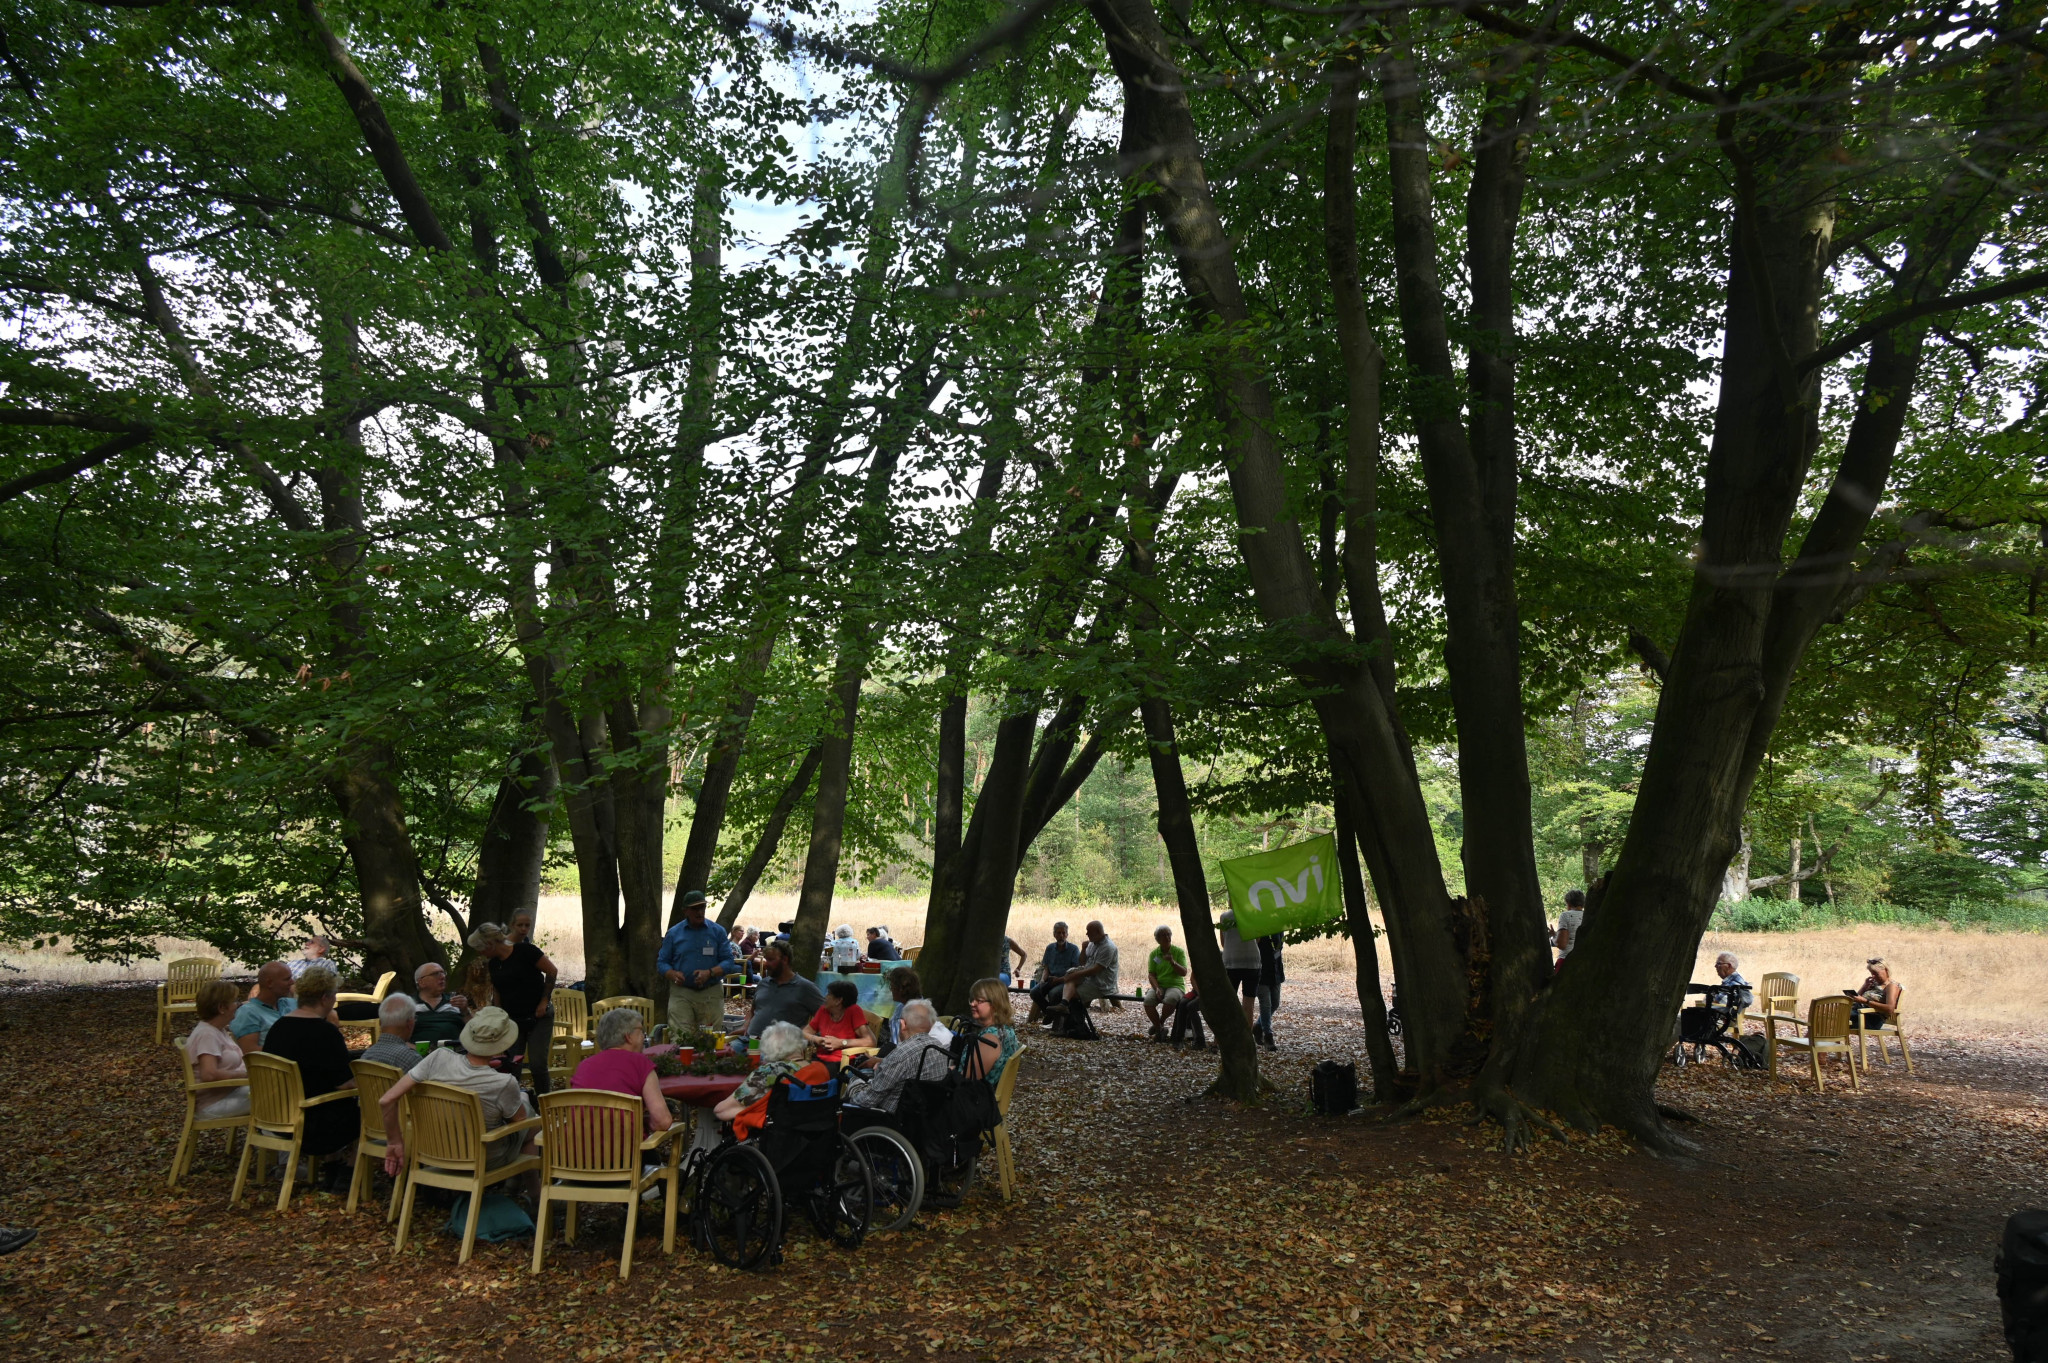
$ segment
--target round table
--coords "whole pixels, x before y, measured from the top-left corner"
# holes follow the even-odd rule
[[[735,1092],[744,1080],[745,1075],[680,1075],[658,1079],[660,1090],[664,1098],[674,1098],[688,1105],[710,1108]]]
[[[710,1150],[717,1147],[722,1137],[720,1124],[712,1111],[716,1104],[736,1091],[744,1080],[744,1075],[714,1075],[708,1076],[680,1075],[658,1079],[661,1094],[698,1109],[692,1147]]]

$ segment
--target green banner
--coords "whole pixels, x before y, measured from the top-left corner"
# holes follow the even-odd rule
[[[1231,906],[1241,937],[1261,937],[1287,929],[1319,925],[1332,921],[1344,912],[1333,836],[1326,834],[1274,850],[1221,862]]]

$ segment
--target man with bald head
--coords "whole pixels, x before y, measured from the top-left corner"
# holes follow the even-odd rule
[[[240,1006],[230,1022],[229,1031],[245,1055],[261,1051],[272,1025],[280,1018],[295,1010],[297,1005],[293,994],[294,976],[284,961],[270,961],[259,969],[254,990]]]

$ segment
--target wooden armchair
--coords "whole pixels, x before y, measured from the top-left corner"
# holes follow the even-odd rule
[[[540,1272],[551,1227],[550,1204],[565,1203],[565,1240],[574,1245],[578,1203],[620,1203],[626,1210],[619,1274],[622,1281],[629,1277],[641,1194],[661,1184],[664,1198],[663,1252],[673,1256],[680,1184],[681,1123],[642,1138],[646,1110],[643,1099],[604,1091],[570,1089],[541,1096],[541,1181],[531,1271]],[[646,1173],[642,1167],[665,1145],[668,1153]]]
[[[306,1127],[305,1114],[309,1109],[330,1102],[357,1100],[355,1089],[342,1089],[309,1099],[304,1096],[302,1079],[297,1062],[257,1051],[246,1056],[251,1097],[251,1113],[230,1204],[239,1207],[255,1150],[266,1150],[286,1154],[286,1165],[277,1202],[277,1211],[287,1210],[295,1182]],[[257,1161],[257,1179],[262,1181],[261,1161]]]
[[[1824,1083],[1820,1061],[1824,1052],[1840,1053],[1846,1062],[1852,1087],[1860,1092],[1855,1054],[1852,1046],[1850,1017],[1852,1000],[1838,995],[1814,999],[1809,1006],[1804,1037],[1776,1037],[1775,1030],[1778,1024],[1775,1019],[1767,1023],[1769,1034],[1770,1077],[1776,1078],[1776,1057],[1779,1050],[1805,1051],[1810,1058],[1812,1076],[1818,1090],[1824,1092]]]
[[[201,1131],[224,1130],[228,1132],[226,1154],[231,1157],[235,1154],[235,1132],[248,1130],[250,1115],[246,1110],[233,1116],[207,1117],[199,1115],[198,1105],[202,1097],[213,1093],[248,1088],[248,1078],[242,1077],[203,1082],[197,1081],[192,1059],[187,1051],[187,1038],[177,1037],[172,1040],[180,1061],[185,1102],[184,1124],[167,1185],[173,1189],[189,1170],[196,1150],[196,1136]]]
[[[345,1004],[360,1004],[381,1005],[396,978],[396,971],[387,971],[382,974],[372,992],[344,992],[336,995],[336,1007]],[[341,1018],[337,1020],[346,1035],[349,1028],[363,1028],[367,1031],[371,1040],[375,1041],[379,1028],[379,1020],[373,1011],[367,1018]]]
[[[361,1113],[361,1129],[346,1210],[353,1213],[362,1195],[372,1187],[376,1170],[385,1160],[389,1137],[384,1125],[381,1103],[386,1093],[403,1075],[395,1066],[358,1059],[350,1064],[356,1077]],[[406,1173],[402,1167],[393,1185],[387,1212],[387,1223],[395,1219]]]
[[[223,962],[212,958],[181,958],[167,964],[167,980],[156,989],[156,1044],[163,1044],[172,1015],[196,1013],[196,993],[203,984],[219,977]]]
[[[1762,1025],[1765,1033],[1767,1053],[1766,1062],[1770,1065],[1770,1052],[1776,1047],[1774,1023],[1796,1029],[1803,1026],[1797,1008],[1800,976],[1787,972],[1771,972],[1763,976],[1755,991],[1754,1011],[1742,1013],[1737,1024],[1754,1021]]]
[[[556,1037],[570,1037],[580,1041],[590,1039],[590,1012],[588,996],[583,990],[556,988],[551,994],[553,1030]]]
[[[595,1001],[590,1008],[590,1018],[602,1018],[604,1013],[616,1008],[629,1007],[639,1011],[643,1018],[645,1031],[651,1038],[656,1021],[653,999],[639,996],[614,996]]]
[[[1899,996],[1899,1004],[1895,1007],[1889,1023],[1874,1027],[1866,1026],[1864,1012],[1856,1012],[1853,1035],[1864,1072],[1868,1071],[1868,1045],[1875,1044],[1881,1061],[1889,1065],[1887,1042],[1897,1040],[1908,1076],[1913,1075],[1913,1062],[1910,1050],[1902,1025],[1903,989]]]
[[[458,1264],[466,1263],[472,1255],[482,1199],[490,1186],[536,1169],[540,1161],[532,1155],[519,1155],[495,1168],[489,1167],[490,1143],[531,1130],[541,1123],[537,1116],[486,1130],[479,1095],[463,1088],[433,1082],[419,1082],[406,1092],[399,1103],[406,1161],[405,1188],[394,1253],[405,1250],[418,1189],[423,1185],[469,1194],[468,1211]]]
[[[1022,1063],[1030,1048],[1026,1045],[1020,1047],[1007,1063],[997,1083],[995,1097],[999,1112],[1003,1120],[995,1128],[993,1138],[1001,1196],[1005,1202],[1013,1201],[1015,1177],[1009,1131],[1008,1114],[1018,1075]]]

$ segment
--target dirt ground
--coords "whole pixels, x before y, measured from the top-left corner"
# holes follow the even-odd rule
[[[1512,1160],[1454,1115],[1399,1127],[1309,1115],[1303,1101],[1310,1064],[1363,1050],[1341,982],[1290,985],[1269,1070],[1279,1093],[1254,1112],[1198,1099],[1214,1062],[1145,1043],[1136,1009],[1106,1015],[1099,1044],[1031,1038],[1011,1117],[1022,1195],[1005,1206],[987,1177],[965,1205],[843,1254],[796,1228],[780,1269],[740,1275],[681,1246],[672,1260],[643,1232],[631,1282],[617,1282],[618,1219],[593,1215],[574,1251],[555,1240],[542,1276],[528,1276],[529,1241],[486,1247],[458,1270],[455,1239],[428,1230],[398,1256],[379,1209],[344,1214],[340,1197],[301,1195],[283,1216],[263,1196],[229,1209],[230,1173],[215,1135],[178,1191],[163,1186],[182,1113],[171,1051],[152,1043],[148,991],[128,985],[20,989],[0,996],[0,1075],[8,1149],[0,1168],[0,1222],[40,1226],[37,1243],[0,1263],[0,1355],[12,1359],[578,1360],[603,1358],[990,1359],[1575,1359],[1990,1360],[2004,1358],[1990,1264],[2004,1215],[2048,1200],[2048,1044],[2036,1039],[1922,1039],[1915,1078],[1877,1066],[1859,1093],[1701,1067],[1667,1073],[1662,1096],[1698,1116],[1699,1161],[1655,1161],[1611,1136],[1548,1144]]]

